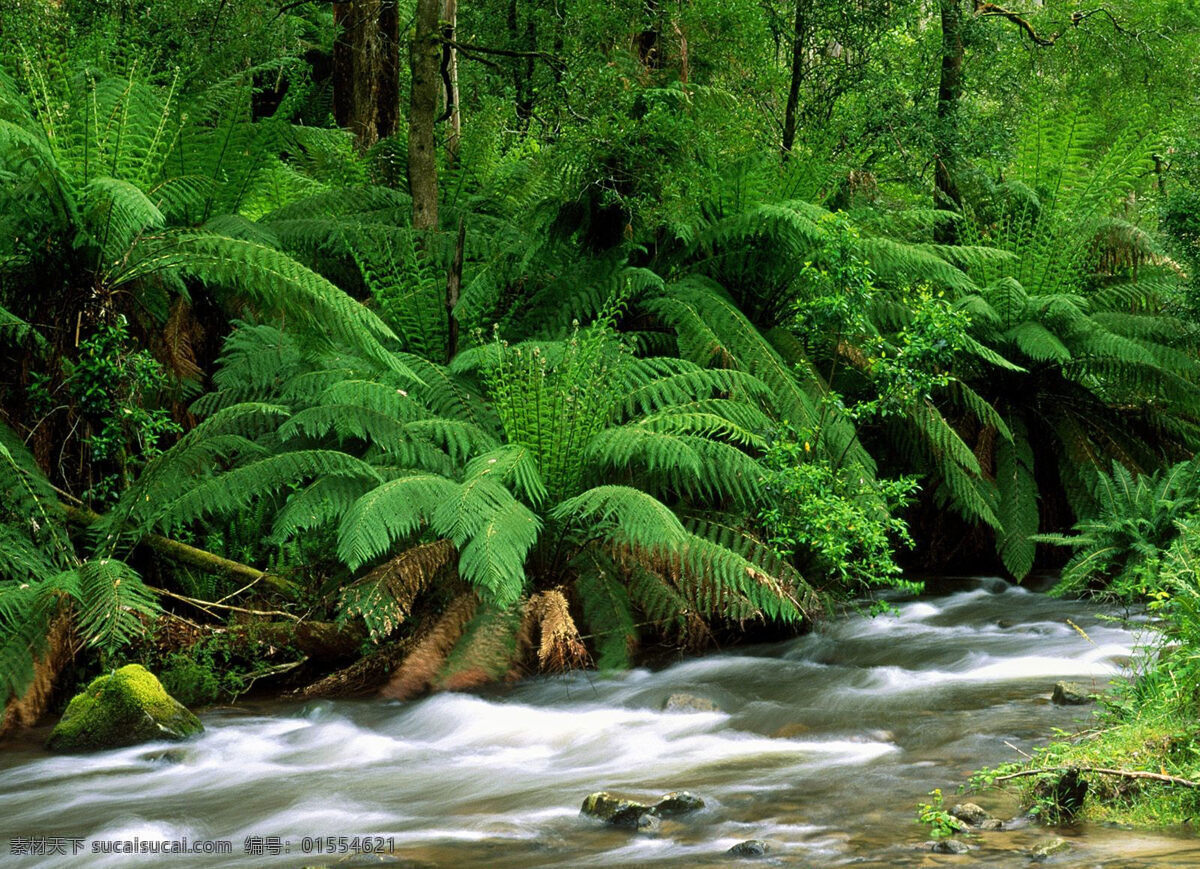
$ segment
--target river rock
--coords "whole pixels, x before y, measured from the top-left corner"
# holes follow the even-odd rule
[[[581,808],[581,814],[596,818],[610,825],[622,827],[637,828],[641,818],[651,812],[651,806],[637,801],[619,798],[605,791],[591,793],[585,799]]]
[[[1071,850],[1071,846],[1063,838],[1056,838],[1045,840],[1033,846],[1029,853],[1033,862],[1042,862],[1048,860],[1050,857],[1064,854]]]
[[[929,840],[917,846],[917,849],[933,853],[946,854],[954,854],[959,855],[969,853],[970,847],[964,843],[955,839],[949,838]]]
[[[755,839],[741,842],[733,846],[726,852],[728,855],[740,858],[758,858],[766,856],[770,850],[768,843],[762,840]]]
[[[1094,702],[1089,695],[1086,687],[1077,683],[1060,681],[1055,683],[1052,696],[1052,702],[1059,705],[1084,705]]]
[[[983,831],[1003,831],[1005,828],[1005,824],[1002,820],[994,818],[988,818],[981,822],[979,828]]]
[[[601,791],[588,795],[582,804],[581,813],[611,825],[655,832],[660,827],[662,818],[674,818],[705,808],[705,801],[697,795],[684,791],[668,793],[652,804],[617,797],[607,792]]]
[[[949,814],[958,819],[973,827],[981,827],[985,821],[992,820],[992,816],[986,811],[976,804],[972,803],[955,804],[950,810]]]
[[[663,702],[662,710],[668,712],[717,712],[721,711],[714,701],[710,699],[686,693],[673,693]]]
[[[202,732],[204,728],[199,719],[168,694],[156,677],[140,665],[127,665],[108,675],[98,677],[73,698],[47,741],[47,748],[53,751],[79,752],[123,747],[158,740],[179,741]]]
[[[638,832],[645,833],[656,833],[661,830],[663,823],[662,819],[657,815],[651,812],[647,812],[637,816],[634,826]]]
[[[665,795],[648,810],[656,816],[671,818],[697,811],[706,807],[703,799],[689,792],[684,791],[680,792],[673,792]]]

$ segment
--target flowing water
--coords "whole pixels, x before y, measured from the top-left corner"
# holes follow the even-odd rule
[[[896,616],[841,618],[800,639],[691,660],[663,670],[539,679],[480,695],[448,694],[410,703],[367,701],[215,710],[202,716],[208,732],[183,746],[144,746],[86,756],[52,756],[27,743],[0,753],[0,863],[13,866],[249,866],[272,865],[544,866],[731,865],[724,851],[742,839],[766,839],[773,847],[767,865],[825,866],[1030,865],[1023,849],[1053,833],[1067,837],[1074,849],[1053,864],[1102,867],[1200,866],[1200,841],[1181,833],[1148,834],[1095,826],[1049,831],[1027,824],[974,838],[971,856],[920,854],[911,848],[925,837],[914,820],[914,805],[934,786],[952,792],[973,769],[1014,759],[1043,741],[1054,727],[1072,728],[1091,714],[1089,708],[1054,706],[1048,700],[1055,679],[1070,678],[1101,690],[1132,654],[1138,638],[1090,605],[1055,600],[994,580],[972,580],[955,593],[899,604]],[[583,796],[601,788],[643,799],[686,788],[707,800],[706,810],[648,835],[607,828],[578,814]],[[144,843],[183,839],[231,841],[231,856],[95,855],[111,841]],[[37,836],[66,837],[67,856],[11,856],[10,847]],[[329,856],[363,835],[395,841],[390,855]],[[679,691],[709,699],[722,711],[665,712],[664,700]],[[1005,818],[1017,810],[1009,796],[989,792],[971,798]]]

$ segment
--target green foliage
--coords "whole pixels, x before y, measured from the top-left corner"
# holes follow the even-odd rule
[[[133,569],[119,560],[101,557],[81,561],[65,529],[64,517],[53,492],[30,455],[8,429],[0,426],[0,487],[6,495],[0,514],[0,539],[3,543],[0,565],[0,702],[21,695],[32,681],[37,661],[47,653],[47,639],[56,620],[73,614],[81,637],[87,645],[109,655],[144,633],[146,618],[154,618],[160,610],[156,599]]]
[[[938,788],[929,792],[930,801],[917,803],[917,823],[928,826],[930,837],[935,840],[950,837],[961,829],[962,824],[944,808],[942,789]]]
[[[165,653],[157,663],[156,670],[159,680],[168,693],[189,708],[207,705],[226,699],[232,699],[245,692],[252,683],[252,669],[255,662],[247,660],[245,651],[229,639],[227,634],[217,633],[202,638],[182,651]]]
[[[807,576],[827,576],[843,588],[897,587],[919,593],[922,584],[901,578],[904,573],[892,555],[897,546],[912,547],[913,543],[905,522],[894,514],[907,504],[918,487],[915,479],[877,480],[873,488],[851,475],[837,473],[828,463],[813,460],[811,444],[791,434],[774,440],[763,459],[768,473],[763,483],[769,505],[760,511],[759,518],[767,533],[767,539],[783,558],[798,557],[802,569]],[[884,498],[885,508],[879,510],[877,498]]]
[[[91,473],[93,481],[84,498],[98,505],[112,500],[131,476],[145,463],[161,453],[163,443],[182,431],[166,409],[149,407],[155,396],[167,388],[168,381],[162,366],[147,350],[134,351],[125,318],[119,315],[113,324],[98,326],[91,337],[81,343],[79,355],[64,383],[65,390],[93,428],[87,442],[90,461],[96,464]],[[96,473],[101,468],[112,468],[113,472],[106,476]]]
[[[1127,601],[1139,600],[1162,590],[1159,573],[1163,557],[1179,535],[1179,523],[1200,507],[1200,459],[1193,459],[1152,474],[1134,475],[1115,461],[1110,474],[1098,475],[1095,493],[1098,511],[1076,525],[1074,537],[1042,537],[1037,539],[1073,547],[1076,551],[1063,570],[1056,593],[1064,594],[1093,588]]]

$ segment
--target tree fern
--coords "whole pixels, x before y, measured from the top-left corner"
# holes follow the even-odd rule
[[[749,372],[704,369],[691,361],[639,358],[618,341],[610,314],[563,340],[491,345],[465,351],[448,369],[401,354],[420,379],[404,381],[385,362],[356,348],[304,345],[272,328],[246,326],[230,340],[216,396],[200,403],[216,412],[150,469],[190,466],[208,437],[216,441],[209,454],[230,465],[179,488],[156,491],[153,513],[127,512],[142,528],[175,526],[246,505],[252,499],[275,506],[274,541],[324,526],[335,527],[338,557],[351,572],[367,571],[347,585],[341,600],[344,617],[362,617],[377,639],[394,629],[434,577],[450,571],[482,601],[479,617],[499,625],[527,598],[541,640],[539,667],[571,666],[585,661],[579,634],[629,624],[639,609],[635,576],[653,569],[670,582],[692,637],[703,636],[702,620],[797,619],[812,613],[816,603],[800,575],[747,538],[695,533],[684,527],[675,503],[681,495],[693,503],[726,504],[731,528],[750,519],[735,512],[757,503],[762,472],[752,453],[764,440],[766,386]],[[607,565],[606,605],[587,600],[601,589],[590,575],[595,564]],[[460,685],[457,676],[440,681],[423,669],[420,684]],[[474,661],[471,638],[453,660]],[[454,665],[454,672],[475,672],[475,664]],[[581,614],[585,630],[571,627]],[[430,536],[446,543],[431,549]],[[605,660],[616,660],[611,642]]]

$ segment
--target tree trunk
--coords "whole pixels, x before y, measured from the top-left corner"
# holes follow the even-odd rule
[[[960,146],[957,119],[959,102],[963,86],[963,67],[965,52],[962,34],[963,16],[959,0],[939,0],[942,38],[942,58],[937,107],[937,121],[935,129],[935,185],[934,206],[938,209],[956,212],[961,211],[961,197],[956,178],[960,161]],[[957,236],[955,224],[947,221],[940,224],[937,231],[937,240],[942,243],[953,243]]]
[[[409,120],[408,178],[413,211],[413,227],[422,231],[436,230],[438,226],[438,201],[435,128],[440,81],[439,68],[441,49],[439,35],[439,16],[443,8],[440,0],[417,0],[414,35],[410,48],[412,79]]]
[[[340,27],[333,54],[334,115],[338,125],[353,132],[357,146],[365,150],[381,139],[394,135],[397,131],[399,112],[399,14],[397,0],[350,0],[334,6],[335,23]]]
[[[808,32],[812,0],[796,0],[794,33],[790,84],[785,113],[782,142],[782,159],[787,160],[793,147],[797,126],[797,118],[800,90],[807,73],[806,57],[809,39]]]
[[[450,129],[445,146],[447,167],[452,167],[458,162],[461,138],[461,122],[457,55],[457,51],[452,45],[446,44],[444,58],[444,103],[446,107]],[[443,36],[448,43],[456,39],[457,0],[445,0],[443,12]]]
[[[535,102],[533,86],[533,77],[535,66],[535,59],[532,53],[536,51],[537,37],[535,20],[532,15],[527,17],[524,34],[521,33],[518,0],[509,0],[507,11],[507,25],[509,41],[514,50],[529,52],[526,56],[513,58],[512,74],[515,96],[515,107],[519,130],[523,131],[527,129],[532,118]]]

